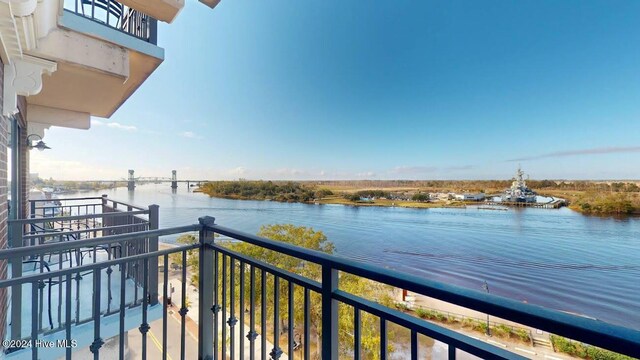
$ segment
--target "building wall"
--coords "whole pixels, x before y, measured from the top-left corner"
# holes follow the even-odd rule
[[[0,249],[6,248],[8,240],[7,224],[8,216],[8,168],[7,157],[8,123],[7,118],[2,115],[4,69],[4,65],[0,59]],[[8,299],[6,289],[0,289],[0,340],[5,338]],[[0,263],[0,279],[6,279],[7,275],[7,263],[3,259]]]

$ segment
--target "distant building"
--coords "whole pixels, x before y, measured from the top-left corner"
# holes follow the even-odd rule
[[[465,193],[461,194],[455,194],[455,196],[454,196],[456,200],[467,201],[481,201],[485,199],[485,194],[483,193]]]

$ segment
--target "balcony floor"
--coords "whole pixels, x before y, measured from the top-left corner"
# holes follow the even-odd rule
[[[21,332],[22,338],[31,338],[33,310],[38,310],[38,338],[45,340],[56,340],[65,338],[66,303],[66,282],[63,277],[62,287],[57,283],[59,279],[54,277],[50,286],[48,280],[44,281],[44,287],[38,291],[39,297],[38,309],[33,309],[32,293],[32,284],[26,284],[22,285],[22,313]],[[71,283],[71,304],[72,338],[78,341],[78,348],[89,346],[93,340],[93,282],[94,278],[93,271],[82,273],[82,278],[77,282],[74,278]],[[100,283],[101,338],[106,339],[119,334],[120,284],[121,274],[119,266],[113,266],[110,277],[105,269],[101,270]],[[142,323],[142,288],[136,285],[133,278],[127,278],[125,282],[125,331],[136,329]],[[69,261],[63,256],[62,266],[58,260],[59,256],[55,256],[50,259],[45,257],[52,271],[69,267]],[[149,306],[148,323],[162,317],[162,306]],[[25,349],[8,354],[7,359],[31,358],[31,349]],[[41,273],[38,264],[34,270],[34,264],[24,264],[23,269],[23,276]],[[106,251],[98,251],[96,255],[96,262],[106,261],[108,257]],[[64,348],[46,349],[48,355],[54,356],[51,351],[64,355]],[[94,261],[86,255],[82,264],[88,264]],[[10,321],[6,332],[10,335]],[[51,297],[49,305],[49,290],[51,290]],[[7,314],[11,313],[11,303]],[[51,318],[49,318],[49,308],[51,308]]]

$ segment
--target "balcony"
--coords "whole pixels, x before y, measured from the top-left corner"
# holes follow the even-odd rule
[[[94,116],[108,118],[139,88],[164,60],[164,50],[157,46],[157,20],[145,13],[112,0],[61,0],[62,11],[53,11],[49,2],[39,3],[36,13],[53,14],[56,20],[50,19],[46,24],[56,24],[51,29],[41,34],[36,47],[30,49],[28,55],[56,63],[56,69],[42,79],[42,90],[28,97],[28,121],[51,125],[69,124],[69,119],[75,119],[72,128],[90,128],[89,117]]]
[[[165,229],[155,229],[157,210],[138,208],[104,198],[92,198],[86,206],[75,207],[58,204],[61,216],[46,216],[52,209],[47,205],[32,205],[43,216],[11,223],[15,231],[19,224],[49,223],[47,232],[21,236],[11,249],[0,250],[0,259],[16,263],[53,256],[68,262],[70,266],[53,266],[47,271],[26,272],[0,282],[0,289],[7,289],[13,295],[16,289],[25,288],[22,299],[29,299],[40,312],[19,312],[23,325],[19,327],[12,320],[9,335],[11,339],[33,340],[37,339],[79,341],[79,347],[46,349],[33,346],[13,350],[8,356],[18,358],[28,357],[39,358],[42,354],[81,358],[75,351],[87,345],[94,358],[127,357],[127,341],[139,341],[138,354],[144,359],[158,357],[156,348],[174,350],[173,359],[195,358],[195,346],[199,359],[260,359],[311,358],[316,351],[325,359],[352,358],[372,358],[374,354],[362,347],[363,317],[374,318],[379,344],[375,355],[383,360],[389,357],[389,344],[395,341],[391,327],[407,332],[408,356],[413,359],[424,358],[422,351],[426,336],[445,347],[448,359],[462,358],[522,359],[525,355],[452,330],[349,292],[340,286],[345,276],[354,276],[427,296],[630,356],[640,357],[640,331],[630,329],[489,294],[436,282],[233,230],[219,225],[210,217],[200,218],[197,224]],[[304,262],[306,266],[318,267],[320,276],[314,279],[288,271],[231,249],[229,244],[244,243]],[[166,301],[173,296],[169,272],[170,257],[182,259],[183,264],[196,253],[199,259],[197,278],[198,286],[197,299],[187,299],[188,274],[186,265],[175,272],[181,285],[180,297],[172,299],[176,310]],[[195,234],[196,242],[158,250],[155,246],[158,237]],[[347,351],[338,336],[338,314],[344,314],[345,306],[353,322],[346,331],[352,337]],[[91,304],[84,320],[78,320],[73,308],[78,297]],[[53,330],[42,330],[48,308],[55,308]],[[170,336],[168,329],[172,316],[179,322],[177,335]],[[81,289],[73,284],[79,273],[87,285]],[[48,287],[60,302],[39,294]],[[103,346],[107,338],[116,336],[116,346]],[[83,251],[93,256],[84,262],[66,260],[82,258]],[[188,328],[195,325],[197,334],[187,335]],[[293,306],[297,295],[304,305],[300,307]],[[105,295],[112,284],[119,289]],[[159,278],[157,262],[162,264]]]
[[[64,10],[71,13],[84,17],[102,25],[107,26],[155,45],[157,44],[157,20],[144,13],[129,7],[120,2],[112,0],[68,0],[64,2]]]
[[[68,329],[81,346],[89,346],[93,340],[84,336],[93,325],[93,314],[98,311],[103,317],[103,337],[110,338],[120,335],[118,326],[104,326],[110,322],[114,323],[121,313],[126,314],[125,331],[132,329],[141,321],[144,284],[141,268],[143,262],[133,262],[122,265],[90,270],[86,266],[115,259],[147,253],[152,249],[157,249],[157,238],[150,237],[142,241],[111,244],[98,243],[81,247],[58,249],[60,245],[78,244],[116,234],[130,234],[157,228],[158,207],[154,205],[144,208],[103,197],[56,199],[47,198],[30,200],[31,218],[10,221],[12,249],[25,249],[42,246],[51,250],[37,254],[11,258],[9,272],[12,278],[46,277],[42,279],[11,288],[10,294],[8,332],[14,340],[30,334],[28,338],[38,338],[53,341]],[[145,315],[147,319],[154,320],[162,317],[156,294]],[[88,269],[74,272],[72,276],[46,276],[53,271],[70,271],[84,267]],[[13,352],[10,348],[7,358],[22,358],[26,356],[22,351]],[[147,285],[157,289],[157,280],[151,280]],[[100,300],[96,303],[88,294],[95,294]]]

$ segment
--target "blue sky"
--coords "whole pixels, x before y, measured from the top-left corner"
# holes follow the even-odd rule
[[[190,0],[174,24],[160,26],[159,45],[165,48],[166,60],[111,119],[94,119],[91,131],[56,128],[47,131],[46,142],[54,149],[41,153],[33,152],[32,171],[47,177],[73,179],[122,178],[131,167],[140,176],[168,176],[173,168],[181,178],[236,179],[479,179],[510,178],[519,162],[531,178],[580,179],[640,179],[640,2],[636,1],[293,1],[223,0],[214,11]]]

